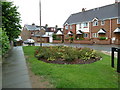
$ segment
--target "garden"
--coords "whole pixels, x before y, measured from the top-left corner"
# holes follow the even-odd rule
[[[36,57],[40,60],[50,63],[65,64],[82,64],[91,63],[99,60],[102,59],[102,58],[99,53],[94,50],[93,50],[89,48],[76,48],[64,46],[52,46],[48,47],[40,47],[36,49],[35,53],[35,57]]]
[[[94,50],[86,48],[75,48],[59,46],[57,47],[41,47],[43,48],[36,46],[25,46],[24,48],[23,46],[24,53],[26,57],[26,60],[32,72],[36,75],[40,77],[44,77],[46,81],[49,81],[54,87],[55,88],[118,88],[118,75],[114,68],[111,68],[110,63],[110,56]],[[86,61],[93,60],[93,62],[87,63],[88,62],[80,63],[71,63],[74,62],[77,60],[81,60]],[[56,61],[57,62],[56,59],[59,60],[63,60],[64,62],[65,63],[52,63]],[[75,55],[78,54],[80,55]],[[81,52],[83,53],[80,53]],[[69,58],[70,57],[72,58]],[[47,61],[49,62],[46,62]],[[66,63],[67,62],[69,63]]]

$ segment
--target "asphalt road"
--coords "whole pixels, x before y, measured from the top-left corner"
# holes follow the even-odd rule
[[[103,51],[107,51],[110,52],[112,47],[115,47],[120,48],[120,45],[96,45],[82,44],[62,44],[64,43],[60,44],[56,44],[46,43],[42,43],[43,46],[62,46],[60,45],[65,46],[78,47],[86,47],[91,48],[97,50]],[[40,46],[40,43],[35,43],[35,46]],[[25,44],[24,44],[24,46],[29,46]]]

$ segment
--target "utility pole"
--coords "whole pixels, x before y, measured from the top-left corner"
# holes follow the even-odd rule
[[[40,29],[41,31],[41,0],[39,0],[39,6],[40,18]],[[40,31],[40,45],[41,47],[42,45],[42,35]]]

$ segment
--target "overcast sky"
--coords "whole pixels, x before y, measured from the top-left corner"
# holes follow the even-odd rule
[[[115,3],[115,0],[41,0],[42,8],[41,7],[42,11],[42,25],[48,24],[48,26],[53,27],[56,25],[58,25],[58,27],[62,27],[64,23],[70,15],[74,13],[81,12],[82,8],[86,8],[86,10],[88,10],[94,8],[103,6]],[[36,23],[34,24],[39,25],[39,0],[12,0],[16,6],[20,6],[19,7],[18,11],[20,12],[22,21],[22,27],[25,24],[29,24]]]

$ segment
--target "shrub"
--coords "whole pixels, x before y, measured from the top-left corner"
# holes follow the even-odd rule
[[[68,38],[72,41],[75,39],[72,37]]]
[[[61,38],[55,38],[57,39],[53,39],[56,40],[61,40]]]
[[[78,38],[75,40],[84,40],[84,38]]]
[[[45,59],[51,61],[52,59],[52,61],[57,59],[61,59],[60,58],[65,60],[68,61],[72,61],[76,59],[80,59],[85,60],[93,59],[100,58],[100,55],[96,53],[96,51],[89,48],[77,48],[62,46],[52,46],[48,47],[39,47],[35,52],[35,56],[39,59]]]
[[[57,34],[53,34],[52,36],[54,41],[55,40],[57,36],[55,35]]]
[[[0,27],[0,38],[1,36],[0,41],[0,46],[1,48],[0,49],[3,49],[1,50],[0,51],[3,51],[1,52],[0,52],[0,56],[2,53],[2,56],[9,50],[10,46],[9,42],[8,37],[6,34],[6,32],[4,32]]]
[[[66,49],[64,53],[63,51],[63,56],[61,57],[67,61],[72,61],[76,59],[78,59],[78,57],[77,52],[78,52],[75,48],[69,47],[67,48]]]
[[[98,39],[102,40],[106,40],[106,37],[101,37]]]
[[[79,53],[79,58],[84,59],[82,60],[87,60],[91,59],[100,58],[101,57],[96,51],[89,48],[84,48],[80,50]]]

